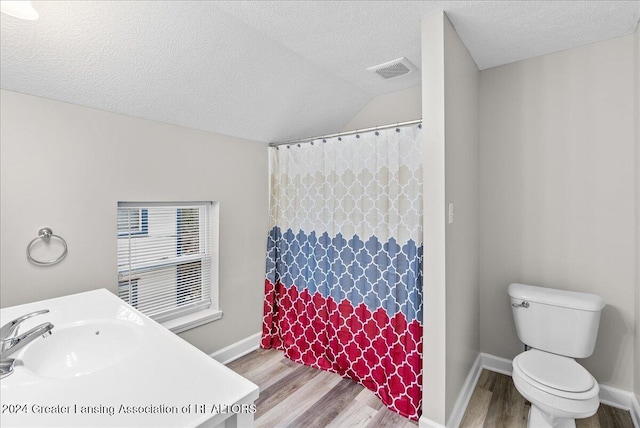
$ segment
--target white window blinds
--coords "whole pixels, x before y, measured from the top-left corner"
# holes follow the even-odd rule
[[[158,322],[163,322],[206,309],[211,306],[211,263],[210,202],[174,203],[140,203],[118,202],[118,259],[119,295],[122,299]]]

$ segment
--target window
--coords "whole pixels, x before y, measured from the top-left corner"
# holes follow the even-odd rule
[[[144,235],[148,233],[148,209],[138,209],[133,208],[126,210],[118,210],[118,236],[133,235]]]
[[[222,317],[217,305],[217,204],[209,202],[171,203],[142,203],[118,202],[118,296],[148,316],[176,332],[185,330]]]

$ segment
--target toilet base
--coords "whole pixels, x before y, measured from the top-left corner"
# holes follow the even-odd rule
[[[557,418],[547,414],[545,414],[536,406],[532,404],[528,416],[527,427],[532,428],[576,428],[575,419]]]

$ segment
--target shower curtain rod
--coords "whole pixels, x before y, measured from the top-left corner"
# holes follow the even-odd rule
[[[423,119],[418,119],[416,120],[408,121],[368,128],[360,129],[333,134],[314,137],[310,138],[306,138],[288,141],[287,142],[269,143],[269,147],[275,147],[283,145],[300,144],[304,144],[312,142],[316,140],[325,140],[330,138],[339,137],[373,131],[378,130],[386,129],[395,127],[399,127],[408,126],[421,123]]]

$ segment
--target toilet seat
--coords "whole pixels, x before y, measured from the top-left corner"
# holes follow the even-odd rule
[[[598,395],[599,387],[592,375],[583,367],[571,358],[549,353],[535,349],[531,349],[515,357],[513,361],[514,374],[535,388],[558,397],[574,400],[588,400]]]
[[[520,355],[518,363],[523,372],[529,377],[537,381],[554,389],[575,393],[587,391],[593,387],[594,380],[587,370],[571,358],[545,352],[534,349]]]

